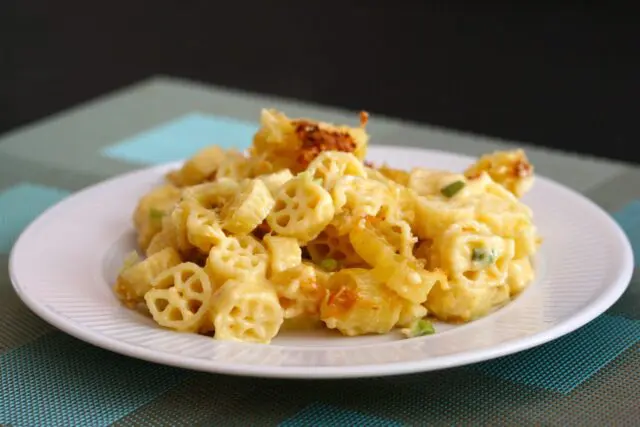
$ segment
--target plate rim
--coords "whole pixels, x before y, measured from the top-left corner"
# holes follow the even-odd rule
[[[158,364],[196,371],[227,375],[269,378],[304,379],[339,379],[392,376],[427,372],[474,364],[517,353],[555,340],[582,327],[603,313],[615,303],[628,288],[634,269],[633,251],[628,237],[610,214],[589,198],[565,185],[541,175],[536,175],[537,180],[579,199],[593,210],[614,234],[621,251],[621,268],[616,279],[595,300],[588,303],[579,311],[554,325],[530,335],[487,347],[448,355],[409,361],[380,364],[308,367],[304,366],[268,366],[241,364],[233,365],[217,363],[182,355],[161,352],[122,341],[79,326],[52,310],[32,296],[20,285],[15,265],[26,236],[32,228],[58,206],[70,202],[75,198],[117,181],[130,179],[137,175],[143,175],[170,169],[182,164],[184,159],[155,165],[146,166],[113,176],[72,193],[46,209],[23,229],[10,251],[8,265],[10,280],[13,288],[23,303],[40,318],[61,331],[90,344],[112,352]],[[386,150],[438,155],[473,161],[474,157],[456,152],[417,147],[371,144],[369,150]]]

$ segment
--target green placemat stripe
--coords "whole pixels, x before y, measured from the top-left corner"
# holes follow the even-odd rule
[[[640,320],[640,270],[636,268],[633,274],[632,279],[627,290],[622,296],[608,311],[608,313],[627,317]]]
[[[22,302],[14,291],[9,278],[8,269],[8,254],[0,254],[0,355],[5,352],[34,340],[43,335],[53,330],[53,328],[30,311]]]
[[[474,368],[490,375],[535,387],[539,387],[565,393],[569,393],[609,363],[625,350],[640,341],[640,321],[616,316],[602,315],[578,330],[554,341],[527,351],[488,362],[475,365]]]

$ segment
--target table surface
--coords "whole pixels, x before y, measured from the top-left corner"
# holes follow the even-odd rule
[[[377,379],[322,381],[271,380],[214,375],[172,368],[132,359],[91,346],[49,326],[25,307],[13,291],[6,269],[11,246],[23,228],[41,212],[70,193],[125,171],[186,157],[208,144],[247,145],[262,107],[276,107],[293,116],[304,116],[342,123],[357,123],[356,112],[326,108],[277,98],[232,91],[167,77],[157,77],[136,84],[3,136],[0,141],[0,425],[62,425],[302,425],[637,425],[640,413],[640,279],[637,269],[627,292],[608,312],[567,336],[537,348],[489,362],[436,372]],[[415,146],[474,155],[515,145],[525,147],[538,172],[583,193],[613,215],[631,239],[639,265],[640,244],[640,168],[625,163],[578,156],[381,117],[372,116],[369,128],[373,144]]]

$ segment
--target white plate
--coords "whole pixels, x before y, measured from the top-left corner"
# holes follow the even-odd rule
[[[438,325],[436,335],[406,340],[395,334],[349,338],[323,333],[283,334],[267,345],[215,341],[208,337],[163,330],[150,320],[120,305],[111,288],[125,254],[134,248],[134,233],[131,223],[132,212],[140,196],[160,181],[164,172],[179,165],[173,164],[138,171],[114,178],[72,195],[44,213],[25,230],[14,247],[10,259],[10,275],[17,293],[34,312],[51,324],[80,339],[112,351],[154,362],[209,372],[269,377],[310,378],[340,378],[390,375],[440,369],[487,360],[533,347],[567,334],[598,316],[618,299],[630,281],[633,263],[630,245],[625,235],[613,220],[591,201],[567,188],[539,176],[533,189],[523,200],[533,209],[535,221],[544,239],[536,264],[538,278],[521,296],[507,306],[480,320],[461,326]],[[369,159],[404,168],[420,166],[461,171],[474,160],[468,157],[434,151],[376,146],[370,148]]]

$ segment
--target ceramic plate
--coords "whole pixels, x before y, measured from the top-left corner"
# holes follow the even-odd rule
[[[149,319],[120,305],[112,291],[112,286],[125,255],[136,247],[131,216],[139,197],[161,181],[164,173],[179,164],[171,164],[142,170],[119,176],[76,193],[46,211],[25,230],[13,248],[10,261],[10,274],[17,293],[36,314],[59,329],[87,342],[124,355],[164,364],[208,372],[269,377],[310,378],[337,378],[391,375],[441,369],[487,360],[524,350],[560,337],[589,322],[613,304],[628,286],[632,272],[632,252],[625,235],[609,215],[583,196],[548,179],[538,177],[533,189],[522,200],[533,209],[534,219],[545,241],[535,261],[538,278],[527,290],[509,304],[486,317],[466,325],[456,326],[436,324],[436,335],[403,340],[398,332],[382,336],[340,337],[326,332],[300,333],[282,333],[269,345],[214,341],[209,337],[163,330]],[[464,156],[427,150],[373,146],[367,159],[374,161],[383,161],[400,168],[419,166],[461,171],[475,160]]]

